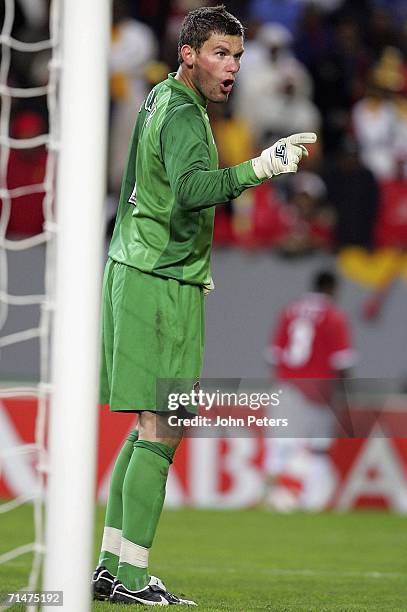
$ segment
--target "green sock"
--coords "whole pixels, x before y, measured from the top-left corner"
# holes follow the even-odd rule
[[[99,558],[99,564],[104,566],[116,577],[119,561],[122,528],[123,508],[122,494],[123,484],[128,466],[134,450],[134,445],[138,438],[138,431],[134,430],[129,435],[122,447],[120,452],[117,458],[112,472],[105,518],[105,526],[102,544],[102,549]]]
[[[162,510],[165,496],[165,490],[169,467],[174,455],[175,449],[162,443],[139,440],[134,444],[134,450],[126,474],[123,487],[123,515],[122,550],[117,577],[128,589],[139,590],[145,587],[149,581],[148,564],[148,552],[151,547]]]

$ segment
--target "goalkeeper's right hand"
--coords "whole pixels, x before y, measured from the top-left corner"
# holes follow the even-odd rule
[[[269,178],[283,173],[296,172],[303,155],[308,157],[308,151],[304,145],[315,143],[318,136],[314,133],[299,133],[279,140],[272,146],[262,151],[260,156],[252,160],[253,169],[256,175],[259,179]]]

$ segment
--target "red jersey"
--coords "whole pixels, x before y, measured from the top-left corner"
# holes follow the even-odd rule
[[[357,355],[352,345],[349,327],[345,313],[326,295],[318,293],[309,293],[284,308],[272,337],[268,349],[269,360],[274,364],[276,376],[281,379],[294,378],[302,379],[315,378],[325,379],[337,377],[338,370],[346,369],[354,365]]]

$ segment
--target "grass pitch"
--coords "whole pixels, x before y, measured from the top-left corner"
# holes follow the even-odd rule
[[[201,612],[257,610],[261,611],[290,612],[407,611],[407,530],[405,517],[377,512],[361,512],[346,514],[329,513],[312,515],[300,513],[281,515],[258,510],[236,511],[190,510],[165,510],[150,558],[150,570],[163,579],[171,591],[197,601]],[[32,510],[28,506],[0,516],[0,554],[32,539]],[[31,560],[29,554],[0,566],[0,591],[16,590],[27,581]],[[93,612],[116,612],[145,609],[151,607],[111,605],[107,603],[94,603]],[[102,530],[104,509],[100,508],[97,513],[95,547],[96,560]],[[15,605],[11,610],[22,609]]]

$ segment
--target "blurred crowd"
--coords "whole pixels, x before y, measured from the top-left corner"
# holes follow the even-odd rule
[[[240,198],[217,208],[214,239],[217,246],[238,245],[247,249],[270,248],[286,256],[294,257],[319,250],[335,252],[345,246],[407,248],[407,1],[401,0],[224,0],[225,7],[242,20],[246,28],[245,52],[236,87],[227,105],[210,105],[209,112],[222,167],[229,166],[250,158],[280,137],[301,131],[316,131],[319,136],[318,144],[297,175],[278,178],[246,192]],[[110,66],[111,88],[109,170],[108,174],[109,218],[113,221],[129,138],[140,103],[150,88],[177,68],[177,39],[181,22],[186,12],[198,6],[218,3],[198,0],[114,0]],[[42,40],[49,37],[49,0],[15,0],[16,9],[12,37],[26,41]],[[47,131],[46,97],[13,100],[10,134],[13,138],[28,138]],[[49,51],[32,54],[14,51],[7,83],[14,87],[36,87],[48,83]],[[8,184],[13,187],[42,182],[45,169],[46,151],[40,147],[31,150],[11,149]],[[32,234],[42,230],[41,192],[25,197],[23,214],[21,196],[13,202],[9,233]],[[0,7],[0,24],[4,18],[4,7]]]

